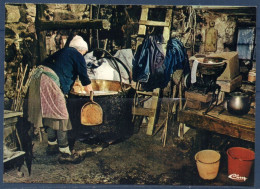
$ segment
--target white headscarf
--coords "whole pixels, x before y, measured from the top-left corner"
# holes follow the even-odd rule
[[[88,45],[81,36],[76,35],[71,41],[69,45],[69,47],[73,47],[77,49],[78,50],[87,50],[88,52]]]

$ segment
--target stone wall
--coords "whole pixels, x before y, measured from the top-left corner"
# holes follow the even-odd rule
[[[36,8],[34,4],[6,4],[5,8],[6,10],[5,36],[5,88],[4,86],[5,93],[5,97],[9,98],[13,98],[15,93],[14,94],[16,79],[17,71],[21,62],[24,67],[26,63],[30,67],[36,63],[37,55],[36,48],[35,50],[36,45],[35,22]]]
[[[45,19],[50,21],[71,20],[90,20],[90,10],[89,12],[90,5],[80,4],[46,4],[45,8],[44,9],[44,13]],[[64,47],[64,46],[69,35],[71,31],[72,30],[56,30],[54,31],[47,31],[46,38],[46,45],[47,55],[49,55]],[[85,34],[88,31],[84,31]]]
[[[173,17],[172,36],[179,37],[187,49],[190,55],[196,53],[205,53],[204,47],[205,45],[205,39],[206,31],[209,27],[209,22],[213,21],[215,24],[214,28],[218,31],[217,42],[217,48],[216,52],[230,51],[235,50],[236,41],[234,37],[235,32],[237,28],[236,23],[236,16],[231,16],[225,13],[221,13],[208,10],[196,10],[191,7],[187,7],[181,6],[174,9]],[[194,43],[194,50],[192,53],[192,46]],[[195,36],[194,41],[192,40]],[[196,25],[196,27],[193,26]]]
[[[23,70],[27,64],[29,66],[25,75],[25,82],[28,75],[29,71],[33,66],[37,64],[38,60],[38,50],[36,30],[35,26],[36,10],[36,4],[6,4],[5,9],[6,13],[5,30],[5,53],[4,72],[5,84],[4,89],[5,93],[4,94],[6,105],[8,107],[10,107],[10,99],[13,99],[17,91],[16,86],[18,68],[22,66]],[[83,19],[89,19],[89,5],[84,5],[50,4],[46,4],[45,8],[44,13],[46,20],[54,20]],[[58,31],[48,31],[46,40],[47,42],[47,47],[50,52],[50,54],[63,47],[59,43],[59,37],[62,32]],[[51,37],[55,39],[54,43],[49,42]],[[65,31],[66,35],[69,33]]]

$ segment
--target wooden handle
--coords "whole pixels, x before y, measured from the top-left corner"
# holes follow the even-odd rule
[[[90,91],[90,101],[94,102],[93,101],[93,91]]]

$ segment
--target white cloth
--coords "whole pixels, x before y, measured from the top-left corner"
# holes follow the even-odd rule
[[[194,60],[191,72],[191,83],[196,83],[196,75],[197,69],[199,62],[196,60]]]
[[[130,73],[129,74],[128,73],[124,67],[118,61],[118,65],[122,79],[122,82],[128,84],[129,84],[129,78],[132,74],[132,66],[133,56],[132,49],[121,49],[123,50],[118,50],[114,56],[115,57],[122,61]],[[116,73],[117,79],[119,82],[120,80],[118,72]],[[130,74],[130,76],[128,75]]]
[[[93,55],[93,51],[88,53],[84,56],[87,65],[91,64],[94,65],[94,69],[90,69],[91,66],[87,68],[88,75],[90,79],[99,79],[103,80],[120,81],[120,77],[118,72],[115,66],[115,63],[112,63],[112,61],[113,60],[104,58],[97,60],[97,58]],[[127,68],[131,76],[133,54],[131,49],[125,49],[121,50],[118,50],[116,54],[114,56],[123,62],[126,68]],[[129,83],[129,75],[123,65],[117,61],[118,68],[119,68],[123,84],[124,83],[130,84]]]
[[[51,145],[57,145],[58,144],[57,139],[53,142],[49,141],[48,140],[48,144]]]
[[[84,39],[80,36],[76,35],[71,41],[69,45],[71,47],[73,47],[77,49],[78,50],[87,50],[88,52],[88,45],[86,41],[84,41]]]
[[[94,79],[109,80],[114,80],[114,76],[116,71],[111,67],[106,59],[103,59],[103,61],[102,65],[97,68],[92,70],[88,69],[87,72],[90,79]]]

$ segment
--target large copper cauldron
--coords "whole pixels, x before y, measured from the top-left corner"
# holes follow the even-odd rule
[[[122,88],[120,82],[116,81],[102,80],[91,80],[92,82],[92,86],[94,91],[115,91],[119,92],[120,91],[129,89],[130,85],[128,84],[126,84],[122,83]]]
[[[94,79],[96,80],[91,80],[91,82],[94,92],[94,96],[112,95],[117,94],[119,93],[117,92],[124,92],[130,89],[132,87],[128,84],[122,83],[122,84],[118,81],[102,80]],[[86,94],[78,91],[76,88],[77,87],[81,88],[81,92],[82,91],[84,90],[82,84],[78,81],[76,81],[71,92],[72,94],[80,96],[89,96],[89,94]]]
[[[78,134],[84,133],[86,130],[90,129],[99,135],[103,135],[105,133],[111,133],[108,135],[115,136],[123,136],[127,134],[131,133],[132,126],[131,119],[132,119],[131,110],[132,103],[133,101],[134,91],[129,84],[121,84],[117,81],[99,80],[91,80],[94,93],[94,99],[101,107],[103,111],[103,123],[99,125],[91,127],[87,127],[81,124],[80,119],[81,113],[81,109],[84,105],[84,104],[89,102],[89,94],[79,93],[74,92],[76,91],[71,91],[68,105],[68,109],[70,114],[72,125],[74,130],[76,130]]]

